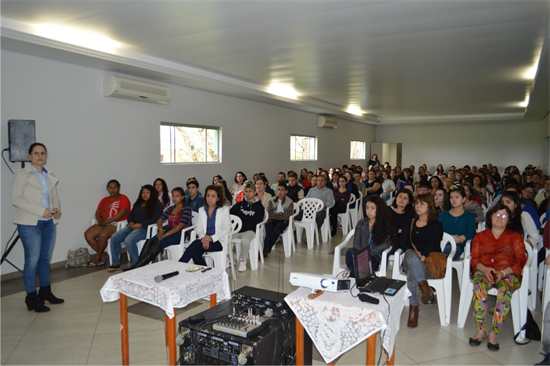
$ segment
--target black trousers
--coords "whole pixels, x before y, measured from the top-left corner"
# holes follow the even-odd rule
[[[270,253],[273,246],[277,241],[282,233],[289,225],[289,221],[269,219],[265,225],[266,235],[264,243],[264,247],[263,252]]]

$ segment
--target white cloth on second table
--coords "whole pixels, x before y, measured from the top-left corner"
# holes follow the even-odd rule
[[[326,292],[314,299],[307,299],[312,290],[308,288],[301,288],[286,296],[285,300],[298,318],[316,346],[326,363],[329,363],[377,332],[381,331],[381,337],[383,346],[391,358],[394,349],[396,336],[399,329],[400,319],[403,308],[411,293],[405,286],[394,296],[386,296],[387,304],[382,295],[375,296],[381,301],[376,305],[362,302],[357,298],[352,297],[349,292],[342,292],[336,293]],[[391,311],[387,311],[389,302]]]
[[[186,269],[194,267],[196,265],[166,260],[130,271],[111,276],[99,291],[104,302],[117,301],[121,293],[140,301],[146,302],[159,307],[171,318],[175,315],[174,308],[182,308],[195,301],[213,294],[217,294],[217,302],[232,298],[227,274],[224,270],[212,269],[205,272],[186,272]],[[155,282],[154,278],[159,275],[165,274],[179,270],[179,275],[165,280],[159,283]]]

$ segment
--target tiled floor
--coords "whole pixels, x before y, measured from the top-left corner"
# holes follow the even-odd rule
[[[27,311],[24,302],[25,294],[21,285],[21,291],[1,297],[1,365],[24,364],[121,365],[121,343],[119,329],[119,302],[103,303],[99,294],[99,290],[111,274],[103,269],[52,283],[52,289],[56,295],[67,300],[64,304],[51,306],[51,312],[39,314]],[[404,309],[396,346],[396,364],[457,365],[516,365],[521,364],[530,365],[541,360],[539,341],[523,346],[514,345],[511,317],[507,320],[499,338],[501,349],[497,352],[488,351],[485,344],[476,348],[468,345],[468,338],[474,334],[475,327],[470,316],[464,329],[456,327],[459,290],[454,285],[451,325],[440,327],[437,306],[421,306],[419,327],[413,330],[406,327],[408,308]],[[332,273],[333,248],[343,240],[340,232],[327,243],[308,251],[305,244],[298,244],[298,251],[290,258],[283,258],[280,243],[275,251],[258,270],[237,274],[237,281],[231,281],[232,289],[248,286],[289,293],[294,289],[288,282],[290,272],[295,271],[318,273]],[[164,322],[129,313],[130,364],[164,365],[168,363],[167,349],[164,343]],[[359,365],[365,363],[366,346],[364,342],[340,358],[337,365]],[[177,321],[207,309],[209,303],[202,301],[198,306],[177,316]],[[541,312],[537,310],[533,315],[541,326]],[[135,304],[135,300],[129,299],[129,305]],[[313,364],[324,364],[318,360]]]

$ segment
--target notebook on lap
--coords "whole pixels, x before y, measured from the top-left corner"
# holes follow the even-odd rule
[[[372,270],[371,255],[370,248],[366,247],[358,251],[353,255],[353,259],[356,282],[358,288],[360,292],[377,293],[393,296],[399,291],[399,289],[405,285],[405,281],[391,279],[384,277],[376,277]]]

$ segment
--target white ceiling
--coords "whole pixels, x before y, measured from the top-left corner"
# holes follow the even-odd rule
[[[2,48],[100,68],[159,81],[174,83],[313,112],[331,114],[350,120],[374,124],[437,123],[542,119],[549,111],[549,52],[548,42],[550,3],[546,1],[313,1],[89,1],[49,1],[3,0],[1,4],[2,26]],[[49,24],[67,28],[66,34],[76,31],[84,31],[108,37],[120,43],[114,50],[102,52],[45,38],[34,25]],[[301,95],[296,101],[271,95],[265,91],[271,82],[280,82],[294,87]],[[366,114],[359,118],[345,112],[350,104],[359,106]],[[525,77],[525,72],[540,63],[536,79]],[[532,93],[528,109],[520,105],[527,93]]]

